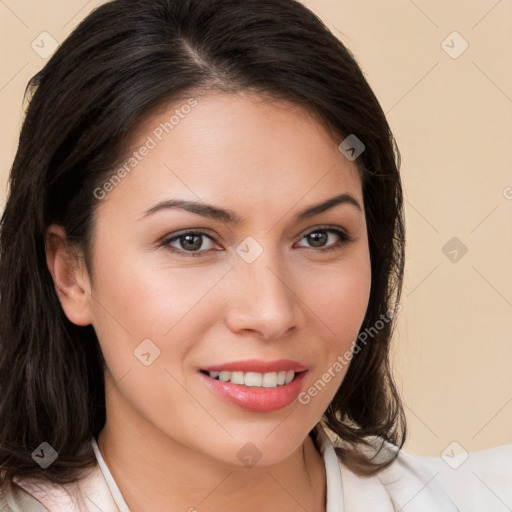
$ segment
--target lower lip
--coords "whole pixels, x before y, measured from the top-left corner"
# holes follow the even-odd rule
[[[214,379],[201,372],[199,374],[211,391],[225,401],[242,409],[254,412],[272,412],[283,408],[289,405],[295,401],[300,393],[302,388],[303,382],[307,372],[303,371],[295,375],[294,380],[287,384],[278,386],[274,388],[252,387],[225,382]]]

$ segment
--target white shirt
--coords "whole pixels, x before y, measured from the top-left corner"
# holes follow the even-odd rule
[[[512,506],[512,444],[474,453],[473,466],[468,464],[464,472],[459,470],[463,465],[455,471],[440,457],[420,457],[401,449],[391,465],[370,477],[360,477],[341,462],[335,451],[333,442],[323,431],[319,430],[320,450],[325,464],[327,496],[326,512],[497,512],[510,511]],[[51,512],[131,512],[128,507],[102,455],[94,438],[91,442],[99,464],[76,483],[65,485],[42,484],[30,479],[18,480],[19,485],[36,498]],[[485,488],[482,484],[480,491],[467,492],[470,479],[476,473],[475,468],[479,469],[479,478],[487,478],[488,486],[498,490],[498,498],[491,493],[480,492]],[[491,463],[491,459],[498,461],[500,468]],[[392,445],[387,445],[387,449],[393,449]],[[487,461],[487,468],[481,461]],[[485,457],[489,452],[491,457]]]

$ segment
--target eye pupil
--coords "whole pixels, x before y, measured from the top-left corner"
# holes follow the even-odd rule
[[[309,234],[308,237],[313,246],[321,246],[325,244],[327,240],[327,235],[325,232],[321,231],[317,231]],[[314,245],[317,244],[319,245]]]
[[[182,248],[186,250],[196,250],[200,248],[201,246],[202,239],[202,235],[198,234],[188,234],[181,237],[180,236],[181,244]],[[196,239],[196,243],[191,242],[194,238]],[[185,240],[185,243],[183,243],[183,240]]]

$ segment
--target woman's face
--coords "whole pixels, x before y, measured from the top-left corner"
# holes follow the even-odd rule
[[[229,463],[246,464],[246,457],[260,458],[260,465],[278,462],[296,450],[320,418],[343,380],[349,362],[344,354],[351,350],[366,312],[370,292],[371,270],[361,184],[354,162],[347,159],[319,122],[295,106],[264,101],[260,96],[220,93],[183,101],[146,120],[140,128],[127,166],[95,193],[101,203],[97,211],[93,243],[93,284],[88,280],[90,317],[106,360],[107,422],[119,421],[145,439],[157,437]],[[310,212],[341,193],[353,198]],[[336,232],[348,233],[349,242]],[[179,208],[180,201],[194,204]]]

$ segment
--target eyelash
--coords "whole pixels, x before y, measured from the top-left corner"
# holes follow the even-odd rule
[[[347,244],[353,241],[353,239],[349,234],[342,230],[328,227],[318,227],[311,231],[310,231],[302,236],[301,240],[314,233],[321,232],[329,233],[337,235],[340,240],[335,244],[328,247],[316,248],[320,252],[325,252],[340,249]],[[174,236],[163,241],[160,245],[172,250],[170,251],[185,257],[197,257],[202,256],[205,250],[199,251],[186,251],[182,249],[177,249],[171,246],[170,243],[188,235],[203,235],[215,242],[215,240],[207,233],[201,230],[196,230],[192,231],[183,232],[178,235]],[[313,246],[312,249],[316,249]]]

